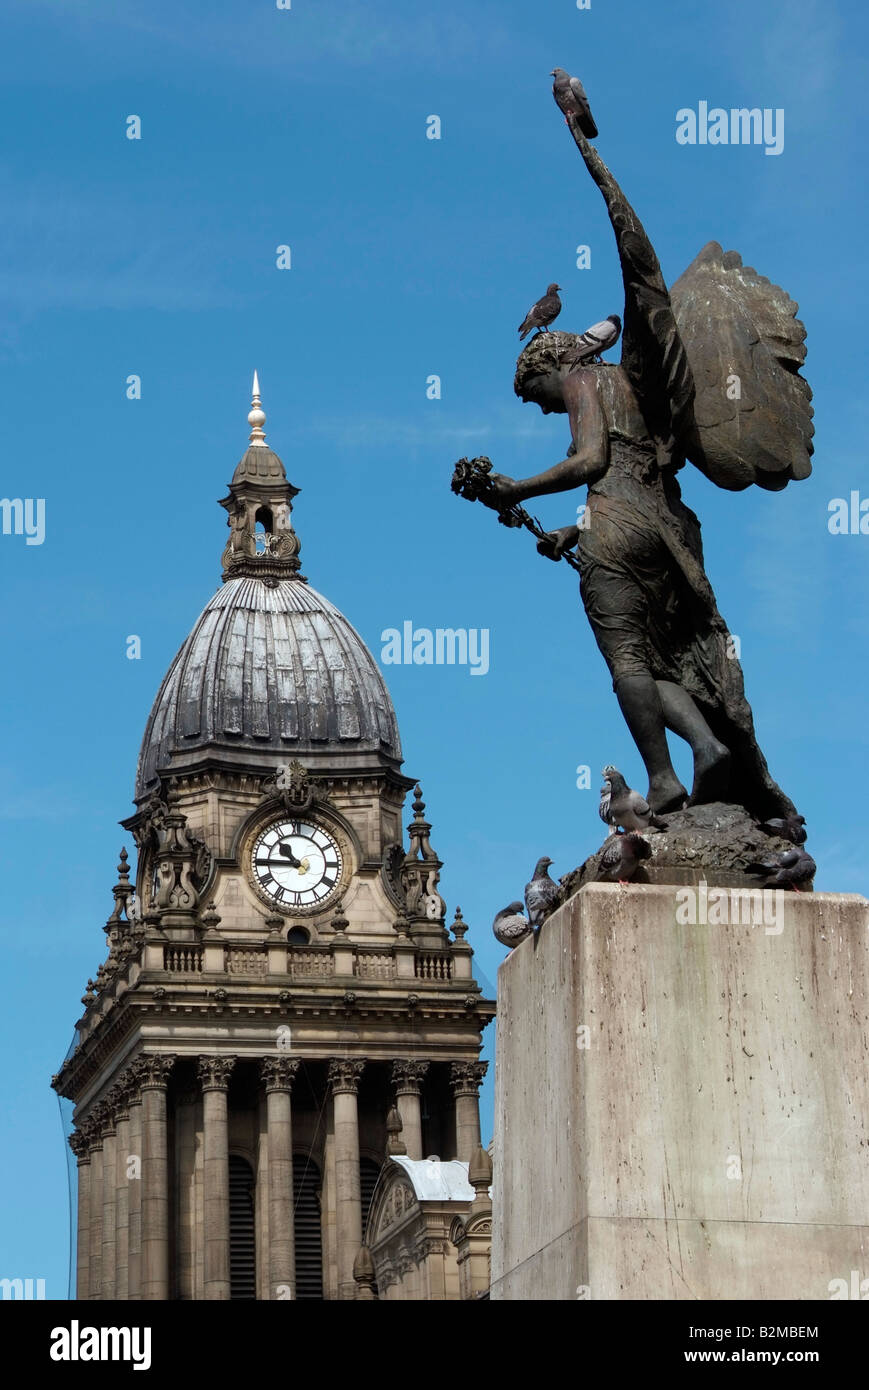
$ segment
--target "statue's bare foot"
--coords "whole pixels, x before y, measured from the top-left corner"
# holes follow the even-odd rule
[[[655,778],[650,781],[647,799],[652,810],[657,815],[662,815],[682,809],[688,801],[688,793],[673,772]]]
[[[729,750],[717,740],[695,751],[694,781],[689,805],[700,805],[726,799],[729,781],[731,757]]]

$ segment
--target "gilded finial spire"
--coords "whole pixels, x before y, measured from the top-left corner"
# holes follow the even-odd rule
[[[255,369],[253,378],[251,410],[248,415],[248,422],[251,426],[250,445],[256,447],[267,447],[263,427],[266,420],[266,415],[262,408],[258,378],[258,374]]]

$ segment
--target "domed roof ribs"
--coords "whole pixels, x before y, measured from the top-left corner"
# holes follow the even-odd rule
[[[379,667],[358,633],[343,615],[299,574],[299,542],[289,522],[292,500],[299,491],[287,481],[281,461],[265,443],[265,417],[255,373],[249,422],[251,430],[249,447],[235,471],[224,506],[233,532],[224,554],[223,583],[204,609],[167,673],[149,717],[137,770],[136,799],[140,804],[157,791],[161,778],[225,760],[228,765],[273,766],[276,758],[307,756],[348,768],[386,768],[400,783],[401,746],[395,713]]]

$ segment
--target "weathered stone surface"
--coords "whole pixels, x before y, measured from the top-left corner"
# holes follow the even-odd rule
[[[639,884],[692,884],[704,879],[712,886],[758,886],[758,879],[745,873],[745,866],[754,861],[765,861],[793,847],[787,840],[767,834],[741,806],[717,802],[673,813],[666,817],[666,831],[648,830],[646,837],[653,850],[653,857],[638,869],[634,881]],[[561,878],[565,901],[586,883],[595,882],[603,845],[577,869]]]
[[[869,1238],[869,950],[866,899],[852,894],[787,894],[780,933],[761,925],[679,925],[675,887],[588,884],[499,967],[492,1287],[493,1299],[574,1299],[587,1287],[592,1299],[828,1299],[828,1283],[865,1267]]]

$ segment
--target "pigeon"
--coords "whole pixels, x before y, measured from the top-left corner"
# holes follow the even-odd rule
[[[548,327],[557,317],[561,311],[562,305],[558,293],[560,286],[553,282],[547,288],[546,294],[537,301],[528,312],[518,330],[520,340],[524,339],[534,328],[549,332]]]
[[[610,805],[612,794],[612,786],[609,780],[605,779],[601,791],[601,795],[599,805],[599,815],[601,819],[610,830],[614,831],[616,827],[610,816]]]
[[[593,118],[587,96],[581,81],[561,68],[556,68],[550,73],[554,77],[553,94],[556,102],[564,114],[569,125],[569,115],[574,115],[583,134],[590,139],[597,137],[598,129]]]
[[[652,856],[652,849],[648,842],[638,833],[631,831],[625,834],[614,834],[604,847],[599,863],[596,877],[597,881],[628,883],[633,877],[642,861]]]
[[[523,904],[519,901],[515,901],[497,913],[493,922],[493,932],[499,943],[512,949],[533,932],[527,918],[522,914]]]
[[[788,840],[795,845],[804,844],[807,838],[807,833],[804,828],[805,822],[805,816],[793,814],[783,818],[774,818],[762,823],[762,828],[768,833]]]
[[[608,809],[609,823],[621,827],[627,831],[646,831],[650,826],[661,830],[666,828],[666,823],[653,814],[647,801],[637,792],[629,788],[622,775],[613,765],[607,765],[603,770],[603,776],[610,782],[610,800]]]
[[[746,866],[745,872],[763,878],[762,887],[790,887],[797,892],[801,891],[798,885],[809,882],[814,876],[817,870],[816,863],[806,851],[798,846],[782,853],[766,863],[755,862]]]
[[[605,319],[594,324],[579,336],[572,362],[575,366],[596,360],[600,362],[602,353],[615,345],[621,332],[621,318],[613,313]]]
[[[525,904],[530,925],[538,931],[545,918],[555,905],[559,897],[559,886],[549,877],[548,868],[552,861],[549,857],[542,857],[538,861],[533,872],[532,880],[525,886]]]

